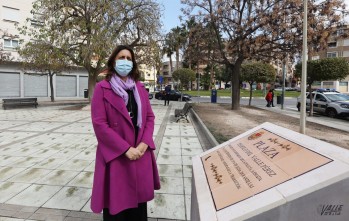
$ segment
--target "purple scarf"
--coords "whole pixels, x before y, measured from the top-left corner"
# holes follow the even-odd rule
[[[137,118],[137,125],[140,129],[142,125],[142,109],[140,97],[136,86],[135,81],[128,77],[126,81],[126,82],[122,80],[115,74],[111,77],[110,83],[113,91],[123,99],[126,106],[128,103],[128,94],[125,90],[133,90],[134,97],[137,104],[138,109]]]

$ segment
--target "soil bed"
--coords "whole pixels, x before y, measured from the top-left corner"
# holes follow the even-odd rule
[[[300,119],[265,110],[254,107],[245,106],[241,106],[240,110],[231,110],[231,104],[221,104],[201,103],[199,104],[194,104],[194,109],[218,142],[222,143],[248,130],[265,122],[269,122],[294,131],[299,132]],[[349,149],[349,137],[347,132],[311,122],[306,122],[306,134],[317,139],[348,149]]]

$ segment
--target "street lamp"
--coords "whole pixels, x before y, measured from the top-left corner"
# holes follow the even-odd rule
[[[307,70],[307,0],[303,0],[304,9],[303,22],[303,41],[302,62],[302,67],[301,88],[301,100],[300,119],[300,133],[305,134],[306,116],[306,90]]]

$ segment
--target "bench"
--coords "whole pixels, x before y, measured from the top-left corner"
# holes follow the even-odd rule
[[[177,122],[181,119],[186,119],[186,120],[189,124],[189,119],[188,121],[187,116],[189,112],[189,111],[192,107],[192,105],[190,103],[186,102],[183,108],[184,109],[175,109],[175,117],[177,118],[176,122]]]
[[[38,105],[37,98],[12,98],[10,99],[2,99],[3,101],[3,108],[5,111],[7,107],[27,106],[35,106],[36,109]]]

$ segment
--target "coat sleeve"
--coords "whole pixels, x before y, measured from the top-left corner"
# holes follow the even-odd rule
[[[148,96],[148,92],[144,89],[145,95],[143,100],[145,100],[145,102],[146,118],[144,123],[144,131],[143,135],[141,139],[141,142],[143,142],[149,146],[149,148],[155,150],[155,145],[153,139],[154,126],[155,116],[152,110]]]
[[[91,115],[93,127],[98,141],[98,147],[106,163],[124,154],[128,149],[131,145],[126,141],[118,134],[113,130],[110,127],[108,123],[107,115],[104,102],[103,90],[101,85],[97,84],[94,93],[91,105]]]

